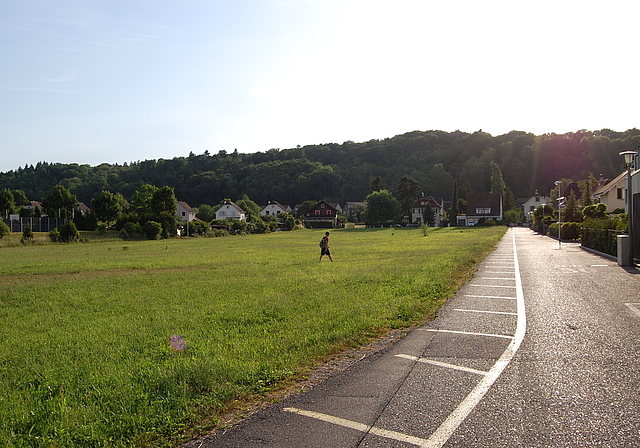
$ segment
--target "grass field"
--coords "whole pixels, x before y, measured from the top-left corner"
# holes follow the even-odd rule
[[[197,430],[216,426],[216,416],[232,399],[245,399],[277,387],[315,365],[324,356],[361,343],[391,328],[406,327],[429,318],[471,273],[478,262],[505,232],[504,226],[466,229],[434,229],[425,238],[419,229],[360,229],[331,231],[333,262],[318,261],[321,232],[309,230],[237,237],[5,247],[0,249],[0,336],[0,439],[4,446],[172,446]],[[187,345],[184,351],[173,351],[169,343],[171,335],[180,335]]]

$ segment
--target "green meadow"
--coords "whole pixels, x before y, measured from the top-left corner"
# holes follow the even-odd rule
[[[465,228],[433,229],[425,237],[419,229],[352,229],[331,231],[332,263],[325,256],[320,263],[318,242],[325,231],[312,230],[220,238],[193,238],[135,242],[113,241],[76,244],[48,244],[0,247],[0,440],[4,447],[173,446],[220,424],[218,417],[230,403],[258,397],[302,376],[329,355],[360,345],[392,328],[404,328],[433,317],[436,311],[471,274],[479,261],[492,250],[505,231],[504,227]],[[178,335],[186,342],[184,351],[173,350],[169,342],[172,335]]]

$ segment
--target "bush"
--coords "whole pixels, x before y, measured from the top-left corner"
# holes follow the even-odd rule
[[[581,233],[581,223],[573,222],[563,222],[561,229],[561,235],[560,235],[563,240],[576,240],[580,239]],[[558,238],[558,223],[556,222],[550,225],[548,229],[549,235]]]
[[[32,228],[30,224],[26,224],[24,228],[21,240],[22,245],[23,244],[28,244],[32,242],[34,236],[33,233]]]
[[[103,222],[101,222],[97,225],[96,230],[98,233],[103,235],[106,234],[107,230],[107,224]]]
[[[74,222],[68,222],[62,226],[60,230],[60,242],[69,242],[78,241],[80,234]]]
[[[53,228],[48,234],[51,241],[55,243],[60,242],[61,237],[60,233],[57,228]]]
[[[153,221],[147,221],[142,228],[144,234],[147,239],[151,240],[155,240],[160,239],[163,229],[161,224],[157,222]]]
[[[0,221],[0,239],[2,239],[5,235],[9,235],[11,233],[10,229],[4,221]]]
[[[129,237],[133,237],[137,235],[142,235],[143,231],[142,226],[136,222],[126,222],[122,228],[122,229],[126,234]]]

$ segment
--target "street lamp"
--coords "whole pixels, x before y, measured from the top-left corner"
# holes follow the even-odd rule
[[[627,188],[626,201],[628,217],[629,252],[628,265],[633,267],[634,263],[633,258],[634,252],[633,231],[632,233],[633,223],[633,207],[632,198],[633,200],[632,188],[631,173],[635,156],[637,155],[637,151],[628,150],[619,153],[619,155],[624,156],[625,162],[627,166]]]
[[[561,181],[555,181],[554,184],[558,186],[558,233],[559,249],[561,249],[561,201],[565,198],[561,197]]]

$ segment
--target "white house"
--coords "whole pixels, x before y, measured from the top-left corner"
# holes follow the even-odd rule
[[[216,219],[220,220],[229,219],[234,219],[242,221],[246,220],[246,212],[237,205],[231,201],[226,201],[216,212]]]
[[[416,223],[420,224],[424,219],[424,215],[429,207],[433,215],[434,221],[433,225],[437,227],[441,226],[444,215],[444,211],[442,198],[439,202],[431,196],[422,196],[412,205],[411,212],[411,223]]]
[[[290,206],[283,206],[275,201],[271,201],[261,210],[260,215],[263,216],[273,216],[278,215],[282,213],[286,213],[291,211]]]
[[[526,201],[524,202],[523,206],[525,221],[529,223],[532,219],[532,215],[533,211],[539,207],[544,204],[549,204],[551,200],[549,197],[540,194],[536,191],[534,195]]]
[[[196,212],[185,202],[179,201],[176,214],[177,218],[182,222],[191,222],[196,220]]]
[[[594,202],[599,203],[603,203],[607,206],[607,210],[610,212],[617,209],[625,209],[626,203],[627,181],[627,171],[625,171],[608,183],[598,186],[593,193]]]

